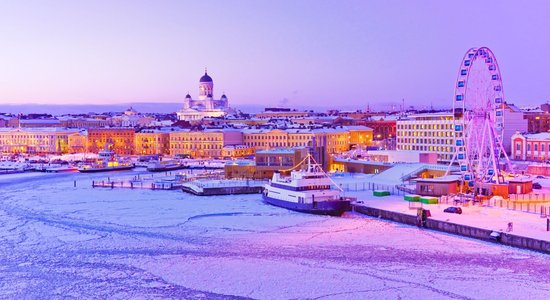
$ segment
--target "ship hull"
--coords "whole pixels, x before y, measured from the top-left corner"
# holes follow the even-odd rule
[[[322,201],[311,203],[299,203],[282,200],[270,197],[264,194],[263,197],[264,201],[272,205],[284,208],[295,211],[306,213],[322,215],[340,216],[346,211],[351,211],[351,206],[350,201],[345,200],[327,201]]]
[[[122,167],[115,167],[97,168],[79,169],[78,170],[79,172],[86,173],[106,172],[112,171],[129,170],[134,168],[134,166],[126,166]]]
[[[179,170],[187,168],[186,166],[182,166],[182,165],[180,166],[162,167],[147,167],[147,170],[151,172],[164,172],[168,171]]]

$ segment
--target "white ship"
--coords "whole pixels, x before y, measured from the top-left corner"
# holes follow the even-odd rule
[[[332,180],[313,159],[310,154],[303,160],[307,162],[305,170],[300,170],[292,171],[289,177],[284,177],[279,173],[274,173],[271,181],[264,186],[263,198],[267,203],[292,210],[302,212],[317,214],[340,216],[342,213],[351,209],[350,198],[343,197],[343,191],[336,185],[336,189],[331,189]],[[300,167],[301,163],[296,167]]]
[[[175,170],[186,168],[186,166],[179,161],[177,160],[161,160],[163,161],[158,161],[150,162],[147,166],[147,170],[153,172],[159,172]]]
[[[129,160],[122,160],[117,157],[114,152],[110,149],[109,144],[105,144],[105,149],[98,153],[98,159],[94,163],[81,165],[78,169],[78,171],[83,172],[99,172],[110,171],[125,170],[134,168],[134,163]]]

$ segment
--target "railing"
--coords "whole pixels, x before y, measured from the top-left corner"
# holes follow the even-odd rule
[[[494,207],[523,212],[538,214],[542,217],[550,217],[550,203],[540,199],[546,199],[550,200],[550,196],[534,194],[530,194],[520,195],[512,194],[512,199],[492,198],[487,200],[475,201],[471,197],[460,200],[458,196],[453,195],[449,196],[443,196],[439,197],[439,204],[462,205],[466,206],[470,205],[481,205],[489,207]]]
[[[162,190],[170,190],[180,188],[181,184],[176,183],[156,182],[147,183],[143,181],[106,181],[92,181],[92,187],[119,188],[141,189]]]
[[[401,185],[396,185],[396,188],[401,191],[405,193],[414,194],[416,193],[416,188],[410,188],[403,184]]]
[[[405,193],[398,189],[397,185],[392,185],[380,184],[369,182],[362,182],[358,183],[345,183],[339,184],[339,187],[346,192],[370,191],[378,190],[382,190],[390,192],[390,194],[395,195],[404,195]]]
[[[400,177],[401,182],[402,181],[405,181],[412,178],[415,175],[427,169],[427,167],[428,166],[424,165]]]

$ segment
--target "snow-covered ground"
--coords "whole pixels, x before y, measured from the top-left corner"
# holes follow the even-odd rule
[[[162,298],[209,299],[224,298],[291,299],[295,298],[336,299],[550,299],[550,258],[546,255],[387,222],[350,213],[341,218],[301,214],[264,204],[257,195],[198,197],[178,191],[164,191],[113,189],[91,189],[91,180],[104,178],[106,174],[53,174],[32,173],[0,176],[0,295],[4,298]],[[111,172],[109,177],[137,175],[137,171]]]
[[[372,191],[369,192],[352,192],[348,194],[364,202],[362,205],[403,213],[416,216],[417,212],[416,207],[422,207],[430,210],[432,219],[444,221],[497,231],[501,231],[506,232],[508,223],[513,222],[513,229],[512,234],[550,241],[550,232],[546,231],[546,218],[541,218],[540,214],[517,211],[498,207],[466,206],[461,206],[462,210],[462,214],[453,214],[442,211],[453,204],[434,204],[410,203],[403,200],[403,196],[372,197]]]

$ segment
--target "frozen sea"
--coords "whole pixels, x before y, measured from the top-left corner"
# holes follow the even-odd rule
[[[258,195],[207,197],[192,196],[179,191],[163,191],[91,188],[92,179],[138,174],[133,171],[112,174],[52,174],[32,173],[0,176],[0,297],[11,299],[78,298],[117,298],[230,299],[248,298],[263,299],[550,299],[550,257],[542,254],[425,230],[350,213],[341,218],[300,214],[264,204]]]

